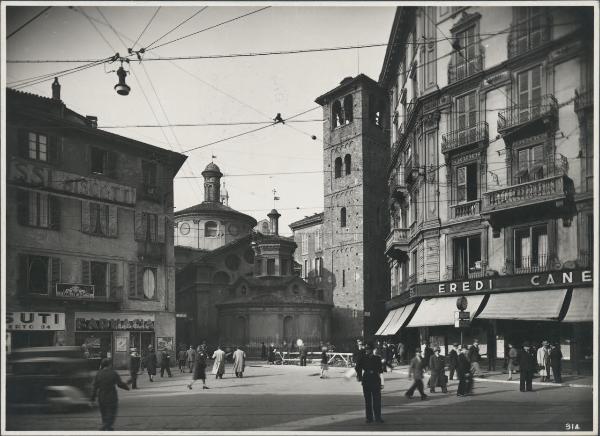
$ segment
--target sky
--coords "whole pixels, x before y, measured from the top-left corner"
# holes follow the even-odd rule
[[[275,6],[177,41],[173,40],[268,6],[264,3],[247,6],[214,6],[209,3],[196,3],[174,6],[165,3],[149,6],[106,6],[98,2],[98,6],[54,6],[8,39],[6,45],[6,60],[93,60],[110,57],[117,52],[123,56],[141,34],[135,50],[145,47],[194,14],[199,13],[153,45],[168,44],[146,51],[143,62],[133,61],[125,68],[131,70],[126,80],[131,89],[129,96],[120,96],[112,89],[118,80],[116,73],[119,63],[106,63],[59,78],[63,103],[78,113],[97,116],[100,128],[170,150],[181,152],[258,128],[264,124],[179,127],[142,127],[108,128],[112,126],[134,126],[159,124],[269,122],[279,113],[285,118],[307,111],[295,119],[308,121],[274,126],[186,153],[188,159],[174,180],[175,212],[203,201],[202,171],[212,157],[225,175],[222,179],[230,196],[229,205],[260,220],[275,206],[281,214],[280,233],[290,235],[289,223],[323,210],[322,110],[314,101],[316,97],[337,86],[343,78],[363,73],[378,80],[385,53],[385,46],[369,48],[284,55],[163,61],[150,61],[153,57],[233,54],[374,44],[386,44],[396,8],[387,6]],[[19,80],[76,67],[78,63],[10,63],[6,63],[6,82],[9,87]],[[6,12],[6,35],[10,34],[42,10],[45,6],[8,6]],[[21,90],[50,97],[51,79]],[[274,203],[273,188],[280,199]]]

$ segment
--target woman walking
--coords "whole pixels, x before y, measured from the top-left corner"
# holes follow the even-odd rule
[[[206,360],[207,356],[201,346],[197,346],[196,359],[193,368],[193,379],[191,383],[187,385],[188,389],[192,390],[192,387],[196,380],[202,380],[203,385],[203,389],[210,389],[206,384],[206,375],[205,371],[206,367]]]
[[[323,345],[322,349],[321,358],[321,374],[320,378],[324,379],[326,376],[328,369],[328,364],[327,347]]]
[[[158,366],[157,357],[151,344],[148,348],[148,352],[146,356],[145,363],[150,382],[153,382],[153,378],[156,374],[157,364]]]
[[[512,380],[512,376],[513,372],[518,370],[519,369],[518,354],[518,350],[511,344],[509,344],[509,351],[508,358],[509,356],[508,365],[508,376],[509,374],[508,380]]]

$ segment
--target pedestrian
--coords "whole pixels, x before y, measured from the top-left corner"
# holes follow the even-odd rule
[[[551,365],[549,351],[549,342],[544,340],[541,347],[537,351],[537,363],[542,383],[550,379],[550,371]]]
[[[137,389],[137,378],[140,367],[140,356],[135,347],[133,347],[129,350],[131,351],[129,362],[129,367],[130,379],[127,384],[131,384],[131,389]]]
[[[323,345],[321,349],[321,373],[320,378],[322,379],[326,378],[326,376],[328,369],[328,361],[327,350],[327,346]]]
[[[202,380],[203,385],[203,389],[210,389],[206,384],[206,372],[205,374],[207,356],[203,348],[199,345],[195,354],[195,361],[193,365],[193,373],[192,382],[187,385],[188,389],[192,390],[192,387],[196,380]]]
[[[465,396],[472,392],[472,381],[471,364],[467,356],[468,350],[466,346],[462,346],[459,354],[457,360],[456,370],[459,383],[457,390],[457,396]]]
[[[477,376],[481,375],[481,371],[479,362],[481,358],[479,350],[479,346],[478,339],[474,339],[473,344],[469,347],[468,354],[468,358],[470,362],[471,366],[471,371],[473,376]]]
[[[447,385],[445,371],[445,362],[444,357],[440,355],[441,348],[437,345],[434,349],[434,354],[430,358],[429,366],[431,371],[430,384],[430,392],[435,393],[436,386],[440,386],[443,393],[447,393]]]
[[[145,358],[144,363],[149,377],[149,381],[153,383],[153,378],[156,374],[156,370],[158,365],[157,358],[152,345],[148,345],[148,352]]]
[[[235,373],[236,377],[243,378],[243,373],[245,369],[246,353],[238,346],[233,354],[233,369]]]
[[[222,379],[225,371],[225,353],[219,344],[216,349],[211,358],[215,360],[214,361],[212,373],[216,376],[216,379]]]
[[[186,359],[188,368],[190,373],[191,373],[194,367],[196,358],[196,352],[192,346],[191,344],[189,348],[186,352]],[[200,348],[200,347],[201,346],[197,347]]]
[[[118,406],[118,396],[115,386],[125,390],[129,390],[129,386],[123,382],[117,372],[112,369],[110,360],[105,358],[101,360],[100,369],[94,378],[91,402],[94,402],[97,396],[102,420],[102,425],[101,430],[105,430],[112,431],[116,417]]]
[[[185,347],[181,348],[178,354],[178,364],[180,371],[180,373],[183,373],[185,369],[187,360],[187,353]]]
[[[390,368],[390,373],[393,369],[393,361],[395,354],[395,349],[394,344],[391,343],[387,344],[387,350],[385,358],[386,358],[386,366]]]
[[[355,347],[352,358],[355,366],[355,369],[359,361],[362,357],[364,354],[364,349],[363,342],[359,339],[357,339]]]
[[[261,360],[266,361],[267,359],[267,348],[264,342],[262,342],[261,345]]]
[[[449,380],[453,380],[457,364],[459,347],[458,343],[454,343],[453,346],[452,351],[451,349],[448,356],[449,372]]]
[[[163,349],[160,354],[160,373],[161,379],[164,375],[165,370],[166,371],[168,376],[168,377],[172,377],[172,375],[170,369],[170,357],[169,353],[165,350]]]
[[[273,343],[271,343],[269,348],[268,351],[268,363],[273,364],[275,363],[275,347]]]
[[[408,376],[409,380],[412,377],[414,381],[410,387],[404,395],[408,398],[412,398],[415,390],[418,390],[421,396],[421,400],[427,399],[427,395],[424,393],[423,376],[425,364],[421,356],[421,349],[417,347],[415,357],[411,361],[409,367],[409,372]]]
[[[532,381],[535,370],[536,364],[536,356],[532,352],[529,342],[525,341],[523,345],[523,349],[520,354],[519,360],[520,374],[520,391],[523,392],[528,391],[532,391]]]
[[[519,354],[517,348],[515,347],[511,344],[508,345],[509,348],[508,359],[508,373],[509,375],[508,380],[512,380],[512,374],[513,372],[518,370],[519,368]]]
[[[289,354],[286,355],[288,347],[288,344],[286,340],[284,340],[281,347],[282,356],[286,357],[284,358],[289,358]]]
[[[306,347],[303,342],[300,339],[298,348],[299,352],[300,366],[306,366],[307,358],[307,352]]]
[[[356,369],[358,380],[362,383],[363,393],[365,399],[366,419],[366,423],[372,423],[374,417],[377,422],[382,423],[384,422],[381,416],[381,391],[384,386],[384,380],[382,374],[383,370],[380,358],[373,354],[373,344],[368,342],[365,346],[365,352],[357,364]]]
[[[290,341],[287,346],[287,348],[288,358],[289,358],[293,350],[293,341]]]
[[[561,370],[561,361],[563,356],[560,347],[559,343],[552,343],[550,351],[550,361],[553,375],[554,379],[554,382],[558,383],[562,383]]]
[[[403,361],[404,360],[405,348],[404,344],[400,342],[400,343],[397,344],[396,358],[398,365],[402,365],[401,364]]]
[[[430,342],[426,342],[424,346],[422,359],[424,364],[424,369],[429,369],[429,364],[430,358],[433,354],[433,350],[430,346]]]

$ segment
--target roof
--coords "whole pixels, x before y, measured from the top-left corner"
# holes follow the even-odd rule
[[[406,6],[401,7],[397,7],[383,63],[379,78],[379,84],[386,89],[386,83],[395,77],[395,71],[400,60],[403,52],[404,45],[402,43],[407,34],[412,28],[410,25],[410,13],[416,12],[416,7]]]
[[[292,230],[301,229],[299,228],[314,226],[312,225],[322,224],[323,222],[324,212],[316,213],[314,215],[306,217],[300,220],[290,223],[289,226]]]
[[[250,243],[253,235],[249,234],[228,243],[213,250],[205,250],[179,246],[175,246],[176,251],[183,249],[187,249],[192,250],[198,254],[186,265],[182,269],[186,268],[192,264],[200,262],[206,262],[213,258],[223,254],[236,247],[241,245],[246,244],[250,247]]]
[[[83,132],[91,135],[98,136],[108,141],[119,142],[137,149],[145,154],[154,153],[167,157],[169,163],[177,170],[181,167],[187,158],[185,155],[127,137],[93,127],[89,123],[86,117],[68,108],[63,101],[47,97],[10,88],[6,88],[7,108],[7,115],[11,113],[10,105],[16,99],[27,99],[32,101],[31,108],[37,111],[43,111],[43,107],[38,106],[40,103],[48,107],[48,105],[55,106],[66,112],[59,116],[56,114],[44,112],[44,116],[46,116],[53,121],[60,123],[62,126]],[[69,115],[74,117],[80,121],[79,123],[66,119],[65,115]]]
[[[369,85],[378,87],[378,83],[366,75],[361,73],[355,77],[350,79],[346,78],[335,88],[316,98],[315,102],[322,106],[328,103],[329,97],[338,94],[345,92],[353,86],[357,84],[363,83]]]
[[[256,219],[248,215],[242,213],[222,204],[219,202],[208,202],[206,201],[201,203],[176,212],[173,214],[177,217],[188,215],[223,215],[234,216],[241,220],[246,221],[253,227],[257,224]]]
[[[210,162],[205,168],[203,172],[212,172],[221,173],[220,169],[214,162]]]

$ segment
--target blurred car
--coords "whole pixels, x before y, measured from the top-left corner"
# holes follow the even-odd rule
[[[6,403],[8,409],[30,410],[52,412],[73,410],[90,407],[90,398],[92,386],[92,373],[89,369],[89,364],[83,356],[80,348],[75,346],[56,346],[54,347],[36,347],[15,349],[7,357],[6,392]]]

